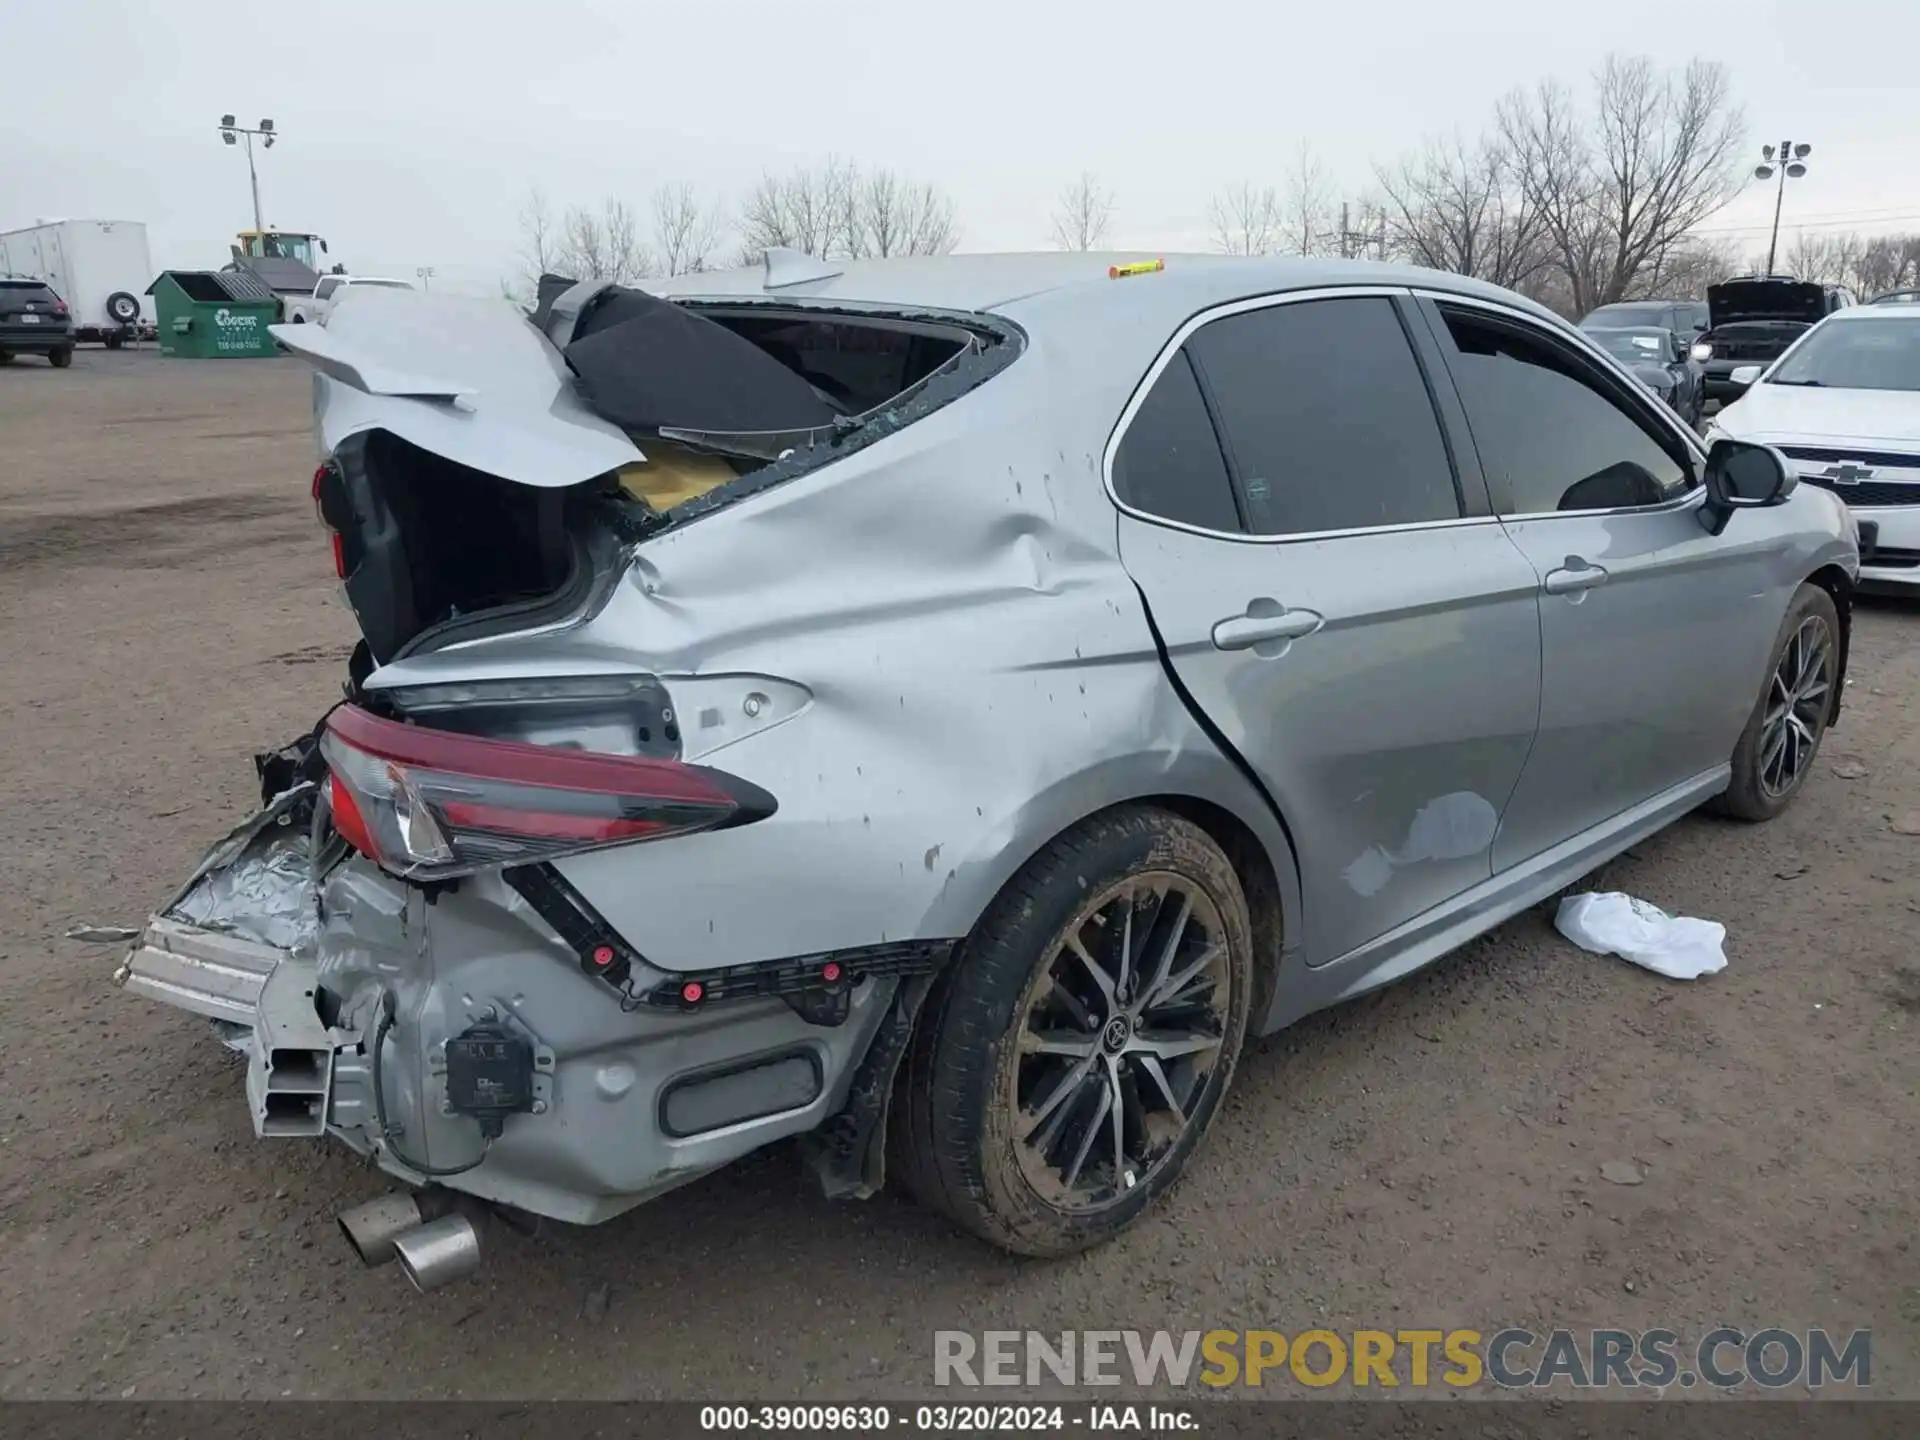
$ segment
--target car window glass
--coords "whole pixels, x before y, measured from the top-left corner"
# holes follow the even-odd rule
[[[315,299],[327,299],[338,286],[339,281],[328,278],[320,281],[315,293]]]
[[[1391,302],[1382,296],[1277,305],[1219,319],[1201,328],[1189,343],[1215,404],[1239,483],[1251,532],[1287,535],[1454,519],[1462,513],[1449,459],[1424,378]]]
[[[1183,350],[1166,366],[1135,414],[1116,453],[1112,471],[1115,493],[1124,503],[1147,514],[1212,530],[1238,533],[1242,528],[1224,458],[1190,363]]]
[[[1505,481],[1504,514],[1531,514],[1657,504],[1685,492],[1692,483],[1690,472],[1636,420],[1580,375],[1577,366],[1545,342],[1535,342],[1468,312],[1442,309],[1459,356],[1453,361],[1473,438],[1491,478]]]

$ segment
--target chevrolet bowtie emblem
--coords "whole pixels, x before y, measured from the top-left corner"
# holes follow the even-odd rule
[[[1854,485],[1872,477],[1875,472],[1872,468],[1850,462],[1846,462],[1830,466],[1817,477],[1836,485]]]

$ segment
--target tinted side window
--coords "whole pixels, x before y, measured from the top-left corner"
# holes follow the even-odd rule
[[[1451,465],[1422,373],[1390,300],[1378,296],[1284,304],[1226,317],[1198,330],[1189,345],[1215,401],[1253,533],[1279,535],[1374,527],[1457,518],[1461,511]]]
[[[1184,350],[1166,367],[1132,419],[1113,461],[1114,492],[1127,504],[1145,513],[1216,531],[1239,532],[1242,528],[1218,439]]]
[[[1547,344],[1530,341],[1468,313],[1442,309],[1459,356],[1453,362],[1474,440],[1505,515],[1655,505],[1682,493],[1691,485],[1690,472],[1629,414],[1579,376],[1578,369]],[[1496,493],[1503,478],[1508,497]]]

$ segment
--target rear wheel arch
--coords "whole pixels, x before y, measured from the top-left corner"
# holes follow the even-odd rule
[[[1842,695],[1846,682],[1850,645],[1854,581],[1840,565],[1830,563],[1819,568],[1806,577],[1806,583],[1816,586],[1826,592],[1833,601],[1838,621],[1838,654],[1836,658],[1836,678],[1828,722],[1831,726],[1840,716]]]
[[[1300,934],[1301,885],[1290,830],[1276,821],[1259,796],[1246,797],[1260,808],[1254,816],[1218,797],[1199,794],[1199,784],[1181,791],[1143,789],[1094,806],[1063,809],[1027,832],[1027,844],[1002,848],[995,856],[990,885],[974,893],[978,903],[953,923],[923,928],[923,933],[970,935],[993,909],[994,903],[1035,858],[1063,837],[1097,817],[1126,809],[1163,809],[1196,825],[1228,856],[1248,907],[1255,971],[1249,1033],[1260,1034],[1277,989],[1286,937]]]

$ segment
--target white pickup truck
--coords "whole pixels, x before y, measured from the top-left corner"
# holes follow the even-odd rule
[[[375,287],[413,289],[411,283],[402,280],[348,275],[329,274],[321,276],[315,287],[310,308],[315,323],[324,324],[333,307],[349,287]]]

